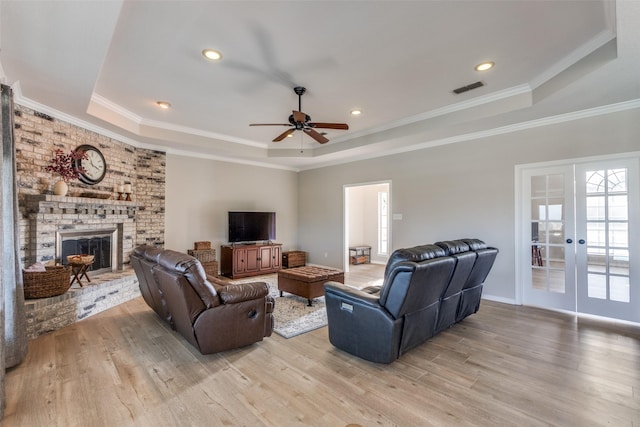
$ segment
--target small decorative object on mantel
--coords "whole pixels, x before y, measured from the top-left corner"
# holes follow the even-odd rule
[[[120,200],[124,200],[124,185],[122,184],[118,184],[117,186],[116,184],[115,192],[119,193],[118,194],[117,200],[122,201]]]
[[[111,194],[107,193],[89,192],[81,192],[78,197],[88,198],[103,199],[107,199],[111,198]]]
[[[131,201],[132,187],[130,183],[124,185],[124,192],[126,195],[125,201]]]
[[[69,181],[78,179],[80,175],[84,170],[83,168],[77,168],[74,166],[74,162],[79,159],[86,159],[86,153],[82,151],[71,150],[67,155],[62,149],[56,149],[54,158],[50,160],[49,165],[44,169],[47,171],[57,173],[62,179],[54,184],[53,191],[55,195],[65,196],[68,191],[68,183]]]
[[[132,185],[129,183],[125,184],[119,184],[115,186],[115,190],[118,194],[117,200],[126,201],[132,201],[131,195],[132,193]]]

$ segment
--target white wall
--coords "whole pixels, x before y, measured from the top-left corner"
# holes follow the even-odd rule
[[[166,216],[165,247],[183,252],[193,248],[194,241],[211,241],[217,252],[217,259],[220,260],[220,245],[228,243],[228,221],[227,212],[232,210],[261,211],[276,211],[276,243],[283,243],[283,250],[297,250],[298,206],[297,173],[293,172],[168,154],[166,170]]]
[[[504,300],[515,300],[515,238],[514,207],[515,203],[514,170],[516,165],[613,153],[640,151],[640,108],[610,114],[422,150],[301,172],[299,182],[299,244],[309,255],[309,262],[343,268],[342,190],[344,185],[390,180],[393,184],[391,205],[394,213],[402,213],[403,219],[392,222],[392,249],[465,237],[479,238],[500,249],[497,261],[486,283],[485,294]]]

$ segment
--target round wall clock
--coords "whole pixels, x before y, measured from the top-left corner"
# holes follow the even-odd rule
[[[107,165],[104,156],[98,148],[90,145],[81,145],[75,149],[78,151],[83,151],[87,154],[87,159],[79,159],[75,161],[74,166],[84,168],[85,172],[79,174],[79,180],[84,183],[91,185],[94,185],[102,181],[106,173]]]

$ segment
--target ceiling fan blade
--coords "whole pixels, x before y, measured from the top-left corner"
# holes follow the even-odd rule
[[[318,143],[323,144],[329,141],[329,140],[319,133],[317,132],[313,129],[309,128],[305,128],[304,131],[306,133],[318,142]]]
[[[249,126],[291,126],[291,124],[287,123],[288,124],[283,124],[277,123],[279,124],[272,123],[270,124],[249,124]]]
[[[295,128],[291,128],[281,134],[272,141],[274,142],[278,142],[282,140],[295,131]]]
[[[347,130],[349,129],[348,124],[342,123],[319,123],[315,122],[313,123],[308,123],[308,126],[315,128],[337,129],[342,130]]]
[[[292,111],[294,120],[294,122],[306,123],[306,114],[302,112],[296,111]]]

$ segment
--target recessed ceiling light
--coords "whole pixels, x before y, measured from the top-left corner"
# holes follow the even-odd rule
[[[288,134],[287,136],[288,138],[292,138],[293,136],[292,132],[291,134]]]
[[[206,49],[202,51],[202,55],[207,59],[209,60],[216,61],[222,59],[222,54],[218,51],[211,49]]]
[[[355,116],[363,114],[362,113],[362,111],[358,109],[355,109],[351,111],[350,114]]]
[[[479,64],[475,66],[475,70],[478,71],[485,71],[490,69],[494,67],[495,63],[490,61],[488,61]]]
[[[171,106],[172,105],[168,102],[164,101],[157,101],[156,103],[160,108],[165,109],[169,109]]]

